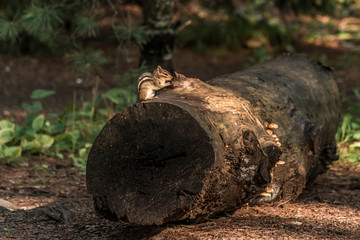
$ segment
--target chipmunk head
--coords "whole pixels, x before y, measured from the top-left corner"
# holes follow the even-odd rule
[[[164,69],[160,66],[156,66],[158,67],[154,70],[153,75],[154,81],[156,81],[156,83],[162,86],[169,86],[171,83],[173,79],[173,76],[168,71]]]

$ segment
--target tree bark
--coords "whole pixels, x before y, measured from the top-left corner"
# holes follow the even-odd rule
[[[141,57],[140,64],[145,64],[152,67],[159,65],[171,71],[173,70],[172,61],[172,57],[174,45],[175,37],[175,32],[174,25],[172,19],[174,11],[175,1],[173,0],[156,0],[152,1],[142,1],[143,9],[143,25],[147,27],[148,33],[148,41],[144,45],[141,50]]]
[[[307,182],[325,170],[329,163],[336,158],[336,145],[334,137],[340,117],[340,102],[337,88],[330,70],[305,56],[282,56],[237,73],[221,76],[207,82],[177,74],[173,84],[173,88],[160,91],[157,99],[138,103],[125,109],[112,118],[105,126],[95,141],[89,155],[87,166],[87,189],[94,197],[95,208],[106,217],[135,224],[149,225],[181,220],[199,220],[223,211],[233,210],[247,203],[259,203],[294,199],[301,193]]]

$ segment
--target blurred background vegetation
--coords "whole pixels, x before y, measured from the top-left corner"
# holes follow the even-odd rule
[[[147,65],[138,63],[138,68],[133,68],[130,63],[134,61],[129,53],[135,49],[141,50],[147,42],[152,33],[150,29],[142,24],[142,1],[116,0],[101,1],[97,0],[15,0],[0,2],[0,54],[20,57],[28,55],[34,56],[53,55],[63,59],[73,67],[75,71],[96,80],[91,100],[78,103],[75,96],[73,102],[66,107],[64,112],[48,113],[43,106],[44,98],[50,98],[55,92],[43,90],[34,91],[31,97],[34,102],[22,104],[28,114],[23,125],[16,124],[10,119],[0,120],[0,158],[4,164],[20,160],[28,154],[48,155],[63,158],[65,154],[73,159],[76,166],[84,168],[90,147],[101,128],[116,112],[136,101],[136,83],[138,75],[150,69]],[[360,67],[360,0],[350,0],[251,0],[177,0],[175,4],[172,32],[175,36],[175,52],[185,49],[204,55],[225,56],[232,52],[243,52],[247,57],[246,66],[266,60],[278,54],[301,52],[309,45],[321,47],[330,47],[342,49],[344,54],[335,59],[320,51],[318,58],[325,64],[343,72]],[[344,110],[343,119],[336,136],[341,160],[360,165],[360,98],[359,89],[354,91],[343,93]],[[103,93],[98,92],[98,85],[103,79],[102,73],[110,68],[112,77],[118,81],[118,86]]]

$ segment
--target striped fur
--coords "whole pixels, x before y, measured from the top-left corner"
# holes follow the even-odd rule
[[[156,91],[166,87],[170,86],[173,79],[173,76],[166,70],[159,66],[152,72],[154,73],[147,72],[143,73],[138,79],[137,91],[138,93],[138,101],[142,101],[154,98],[155,96]]]
[[[138,79],[137,91],[139,94],[140,90],[140,89],[144,82],[151,81],[153,81],[153,78],[152,73],[148,72],[146,72],[141,75],[140,76]]]

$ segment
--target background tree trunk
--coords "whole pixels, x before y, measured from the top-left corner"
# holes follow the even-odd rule
[[[175,37],[175,32],[172,19],[174,11],[175,1],[173,0],[156,0],[152,1],[142,1],[143,9],[143,25],[147,27],[149,32],[148,36],[149,38],[146,44],[142,47],[141,52],[141,64],[145,63],[147,65],[153,67],[160,65],[164,68],[169,70],[173,70],[172,61],[172,57],[174,45]]]
[[[235,209],[246,203],[256,203],[269,202],[281,199],[289,200],[297,197],[301,192],[309,180],[325,170],[328,164],[336,158],[336,145],[334,137],[340,117],[340,104],[338,91],[331,72],[320,64],[302,55],[280,57],[255,66],[245,71],[215,78],[207,83],[177,74],[173,88],[161,91],[157,99],[136,104],[121,111],[107,123],[95,141],[89,155],[87,166],[87,181],[88,191],[93,195],[96,209],[105,216],[136,224],[161,224],[170,221],[200,219],[224,211]]]

